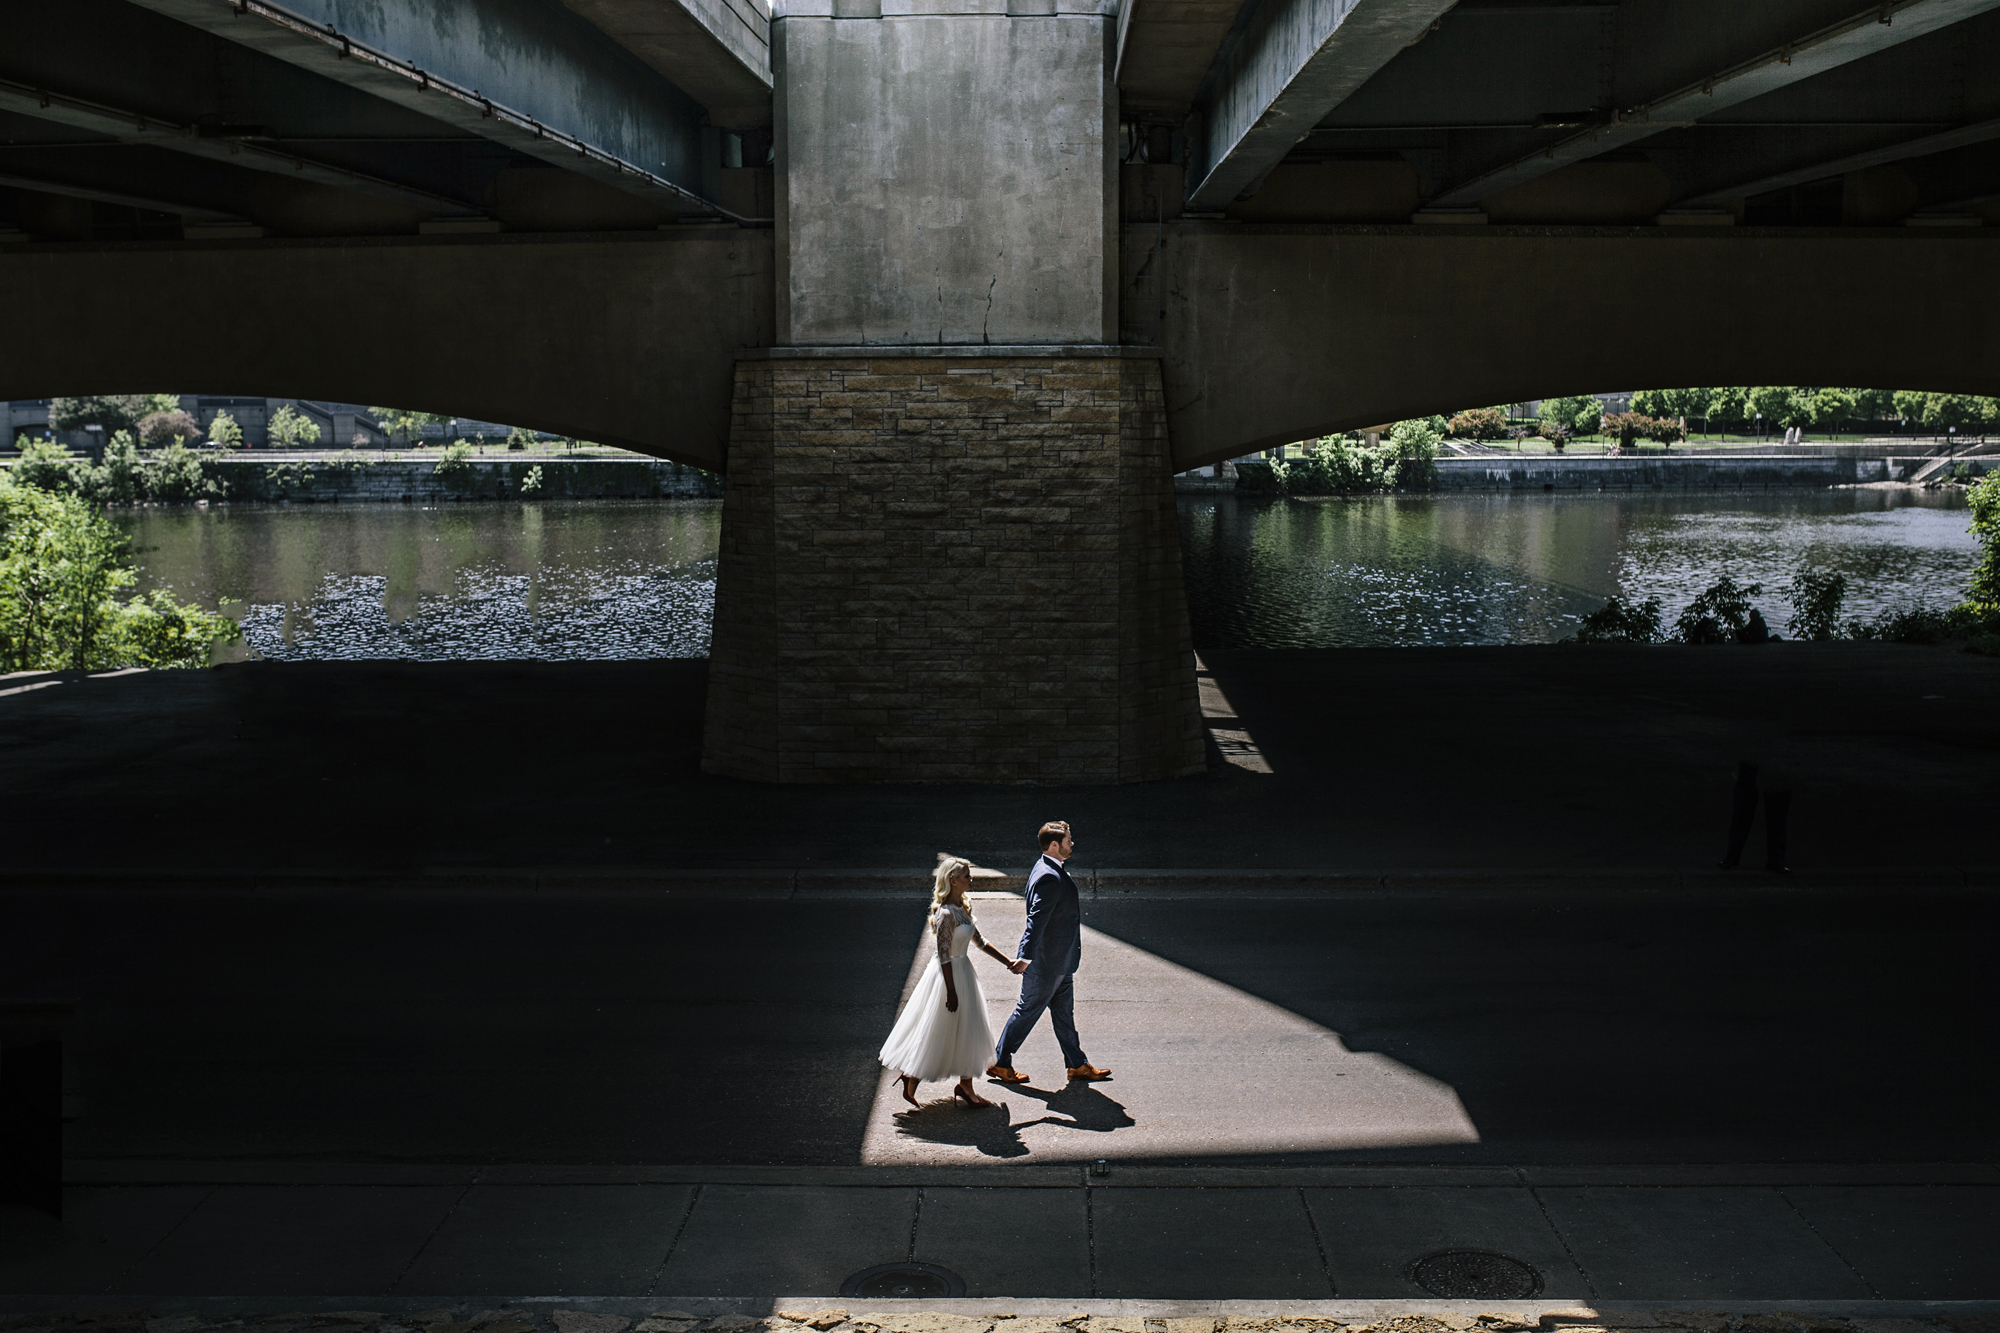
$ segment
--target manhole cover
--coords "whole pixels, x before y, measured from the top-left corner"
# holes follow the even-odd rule
[[[876,1265],[850,1277],[841,1286],[839,1294],[844,1297],[865,1297],[899,1299],[922,1298],[956,1298],[965,1296],[965,1282],[951,1271],[936,1265],[913,1262]]]
[[[1432,1296],[1449,1299],[1525,1299],[1541,1294],[1542,1276],[1530,1265],[1498,1253],[1473,1250],[1449,1250],[1420,1258],[1410,1265],[1407,1276]]]

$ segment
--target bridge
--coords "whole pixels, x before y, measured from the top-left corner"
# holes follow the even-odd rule
[[[2000,394],[2000,0],[774,0],[212,0],[72,0],[0,9],[0,396],[138,391],[166,384],[406,405],[586,436],[727,473],[704,766],[714,773],[778,782],[1148,780],[1199,771],[1203,758],[1170,474],[1281,441],[1453,406],[1580,392],[1612,383],[1844,382]]]

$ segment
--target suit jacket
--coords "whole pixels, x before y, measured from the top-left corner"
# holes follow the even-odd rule
[[[1026,889],[1026,925],[1017,953],[1036,969],[1056,975],[1075,972],[1080,964],[1080,903],[1077,888],[1065,867],[1043,854],[1031,870]]]

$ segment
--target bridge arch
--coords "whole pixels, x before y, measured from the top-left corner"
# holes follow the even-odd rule
[[[1299,439],[1444,410],[1646,384],[1838,383],[2000,395],[2000,244],[1981,230],[1891,230],[1780,237],[1749,229],[1692,237],[1661,228],[1340,227],[1190,222],[1164,228],[1154,334],[1166,349],[1165,380],[1175,467],[1183,470]],[[1152,226],[1127,230],[1128,252],[1156,245]],[[1156,300],[1149,283],[1128,285],[1127,302]]]
[[[435,410],[585,438],[704,468],[720,469],[726,458],[735,349],[769,344],[773,306],[770,232],[727,226],[690,226],[649,233],[187,243],[18,246],[7,256],[4,301],[12,316],[0,324],[0,392],[12,397],[142,391],[187,384],[214,393],[287,393],[306,398]]]

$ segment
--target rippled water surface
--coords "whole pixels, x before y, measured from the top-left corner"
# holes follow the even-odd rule
[[[1612,594],[1661,597],[1669,618],[1719,574],[1767,585],[1759,604],[1781,632],[1788,612],[1776,592],[1804,560],[1849,574],[1851,614],[1961,598],[1975,550],[1961,496],[1947,493],[1855,490],[1688,496],[1459,495],[1318,501],[1183,497],[1180,514],[1195,639],[1200,648],[1534,642],[1558,639]],[[703,657],[709,646],[720,510],[715,500],[332,506],[230,506],[129,510],[119,516],[139,551],[144,587],[164,585],[207,604],[234,598],[249,648],[269,658],[547,659]]]
[[[451,504],[447,505],[245,506],[127,511],[121,518],[138,552],[144,587],[163,585],[213,606],[219,597],[237,600],[247,647],[272,659],[698,658],[708,654],[719,526],[717,501],[637,501]]]
[[[1789,615],[1780,590],[1802,563],[1845,573],[1849,579],[1848,614],[1866,616],[1919,603],[1942,607],[1963,598],[1976,548],[1961,495],[1949,492],[1848,489],[1688,495],[1570,495],[1491,493],[1314,500],[1182,497],[1179,514],[1196,646],[1253,648],[1549,642],[1563,637],[1609,597],[1660,598],[1669,624],[1691,598],[1721,575],[1766,585],[1757,603],[1780,633]]]

